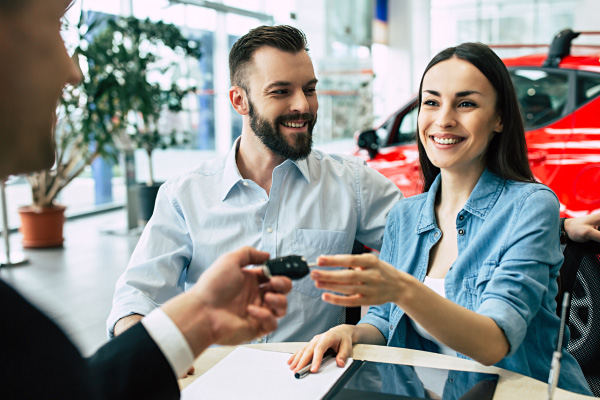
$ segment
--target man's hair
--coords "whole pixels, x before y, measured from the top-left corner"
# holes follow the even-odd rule
[[[302,51],[309,51],[305,34],[300,30],[288,25],[280,25],[276,26],[260,26],[251,30],[246,34],[237,40],[230,51],[229,58],[230,79],[232,85],[241,87],[248,92],[247,77],[247,72],[255,51],[262,47],[267,46],[275,48],[279,50],[291,53],[296,53]]]
[[[423,81],[424,77],[431,68],[441,62],[454,57],[468,62],[480,70],[492,85],[496,93],[496,110],[500,115],[503,126],[502,132],[495,133],[488,147],[485,157],[485,166],[502,178],[525,182],[535,182],[528,160],[524,128],[518,101],[510,75],[502,60],[487,45],[480,43],[464,43],[454,47],[448,48],[440,52],[430,61],[423,74],[419,89],[419,113],[421,109]],[[428,158],[421,140],[417,137],[417,141],[424,192],[428,191],[440,170]],[[419,129],[417,125],[417,135]]]

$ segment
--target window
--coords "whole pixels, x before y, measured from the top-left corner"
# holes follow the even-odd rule
[[[529,129],[546,125],[562,116],[568,99],[568,76],[566,73],[559,71],[554,72],[536,69],[513,69],[510,72],[521,107],[524,121],[525,129]]]
[[[407,111],[403,111],[397,118],[401,118],[397,125],[397,131],[391,132],[393,125],[389,125],[390,135],[388,146],[406,144],[415,142],[417,129],[418,108],[417,104],[418,100],[416,98],[415,100]]]
[[[577,93],[576,97],[577,101],[577,107],[600,95],[600,74],[593,74],[579,73],[577,77]]]

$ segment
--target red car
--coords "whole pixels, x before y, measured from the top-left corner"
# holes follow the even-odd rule
[[[549,186],[557,195],[561,203],[561,215],[569,217],[585,215],[600,210],[600,49],[591,54],[579,55],[571,54],[571,41],[581,33],[565,30],[556,35],[547,54],[540,54],[503,59],[510,72],[522,109],[530,162],[534,174],[539,181]],[[362,132],[357,137],[358,148],[356,154],[366,159],[368,164],[396,183],[406,196],[411,196],[420,192],[417,148],[415,142],[418,99],[414,98],[376,129]],[[598,49],[600,46],[585,46]]]

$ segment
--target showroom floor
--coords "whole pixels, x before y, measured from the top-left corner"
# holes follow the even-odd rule
[[[138,240],[140,234],[128,234],[125,229],[126,215],[123,209],[93,216],[66,221],[64,235],[65,239],[64,248],[28,250],[24,252],[30,263],[23,265],[0,269],[0,277],[17,289],[32,302],[47,312],[67,333],[80,348],[83,354],[90,355],[107,340],[105,322],[110,311],[112,298],[116,281],[124,270]],[[20,234],[16,233],[11,235],[10,241],[12,250],[22,250]],[[117,234],[105,232],[115,230],[121,232]],[[4,247],[2,243],[0,250],[4,253]],[[8,303],[1,307],[11,307]]]

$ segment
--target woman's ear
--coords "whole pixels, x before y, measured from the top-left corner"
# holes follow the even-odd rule
[[[230,101],[234,109],[241,115],[247,115],[249,112],[247,97],[247,91],[241,87],[237,86],[231,86],[229,93]]]
[[[494,132],[498,134],[502,133],[503,129],[503,127],[502,116],[500,116],[499,115],[498,120],[493,130]]]

